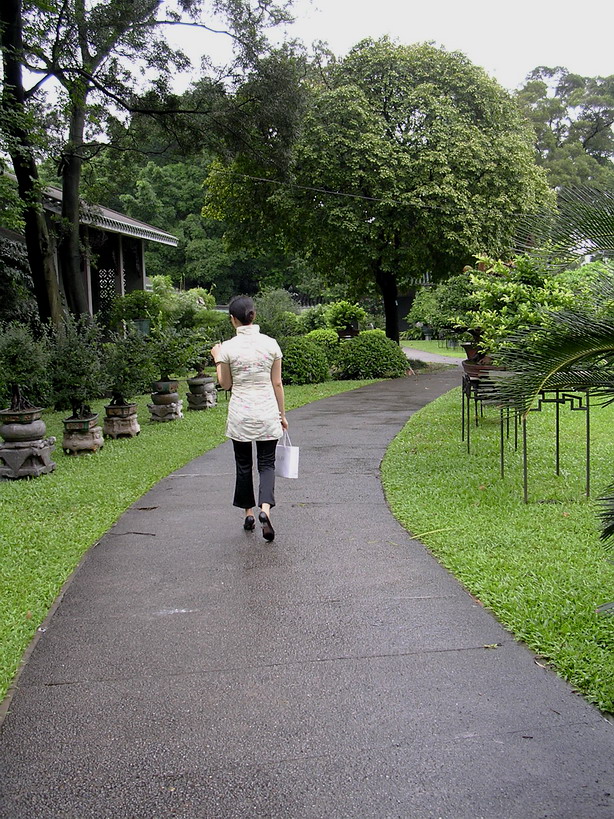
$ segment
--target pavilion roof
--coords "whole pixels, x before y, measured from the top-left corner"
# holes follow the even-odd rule
[[[172,246],[178,246],[178,238],[169,233],[109,208],[97,205],[92,205],[82,202],[82,213],[80,219],[81,224],[91,225],[111,232],[151,241]],[[54,187],[46,187],[43,198],[45,208],[57,213],[61,213],[62,191]]]

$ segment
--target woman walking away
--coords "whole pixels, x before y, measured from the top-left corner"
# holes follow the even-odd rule
[[[237,296],[229,304],[230,320],[237,333],[235,337],[221,344],[216,344],[211,351],[219,384],[224,390],[232,389],[228,410],[226,435],[233,440],[236,468],[236,481],[233,505],[245,509],[244,529],[250,531],[256,527],[253,509],[255,502],[253,482],[253,447],[252,442],[256,441],[257,463],[259,478],[259,517],[265,541],[273,541],[275,534],[270,518],[270,511],[274,507],[275,463],[276,446],[283,430],[288,428],[284,407],[284,394],[281,371],[282,353],[276,340],[260,332],[259,326],[253,323],[256,314],[253,300],[246,296]]]

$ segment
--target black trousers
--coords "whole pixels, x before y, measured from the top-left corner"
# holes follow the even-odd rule
[[[245,509],[255,507],[255,499],[253,481],[253,451],[252,442],[241,442],[233,439],[236,469],[236,481],[233,505]],[[267,440],[263,441],[256,441],[257,459],[257,465],[259,476],[259,493],[258,506],[268,502],[271,507],[275,506],[274,490],[275,486],[275,459],[277,440]]]

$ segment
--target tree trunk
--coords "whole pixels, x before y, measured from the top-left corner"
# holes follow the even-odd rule
[[[386,335],[397,343],[399,342],[399,325],[397,303],[398,291],[396,278],[393,274],[378,267],[375,273],[376,282],[383,296],[386,330]]]
[[[4,129],[8,137],[11,158],[18,185],[18,190],[24,209],[26,247],[40,318],[44,321],[50,318],[58,326],[62,317],[62,309],[56,265],[43,210],[37,170],[27,125],[25,106],[25,94],[22,75],[23,33],[20,0],[2,0],[0,7],[0,41],[2,46],[4,78],[1,106],[4,116]]]
[[[62,185],[63,193],[62,207],[63,225],[61,240],[59,246],[60,262],[68,308],[76,315],[89,312],[89,304],[82,272],[80,238],[79,228],[80,224],[80,186],[82,159],[80,152],[83,140],[85,117],[85,103],[75,102],[71,114],[69,139],[63,155]]]

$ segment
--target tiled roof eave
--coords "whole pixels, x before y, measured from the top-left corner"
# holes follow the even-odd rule
[[[120,213],[115,216],[115,212],[105,208],[85,207],[81,211],[80,223],[101,228],[107,231],[176,247],[179,240],[174,236],[144,223],[134,220],[122,219]],[[49,188],[44,197],[44,208],[57,213],[61,213],[61,193]]]
[[[106,216],[98,214],[93,215],[84,215],[81,219],[81,223],[103,228],[107,231],[129,236],[148,240],[171,246],[178,246],[178,239],[174,236],[144,225],[134,225]]]

